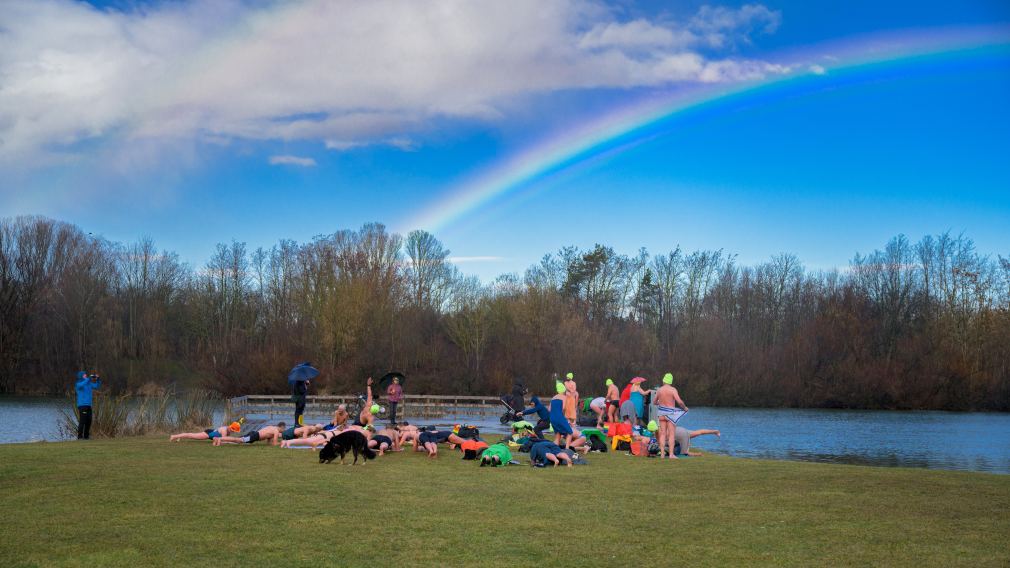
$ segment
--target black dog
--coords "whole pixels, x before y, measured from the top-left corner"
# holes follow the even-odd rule
[[[368,439],[360,432],[355,430],[351,430],[332,437],[326,444],[320,452],[319,457],[320,463],[330,463],[339,456],[341,465],[344,461],[345,454],[349,451],[353,451],[354,459],[352,465],[356,464],[359,454],[363,455],[364,463],[369,459],[375,459],[376,453],[368,447]]]

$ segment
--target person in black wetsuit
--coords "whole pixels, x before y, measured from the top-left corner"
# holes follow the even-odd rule
[[[303,417],[306,405],[309,381],[297,381],[292,384],[292,401],[296,403],[295,416],[295,426],[303,426]]]

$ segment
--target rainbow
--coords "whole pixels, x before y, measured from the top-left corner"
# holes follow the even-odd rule
[[[748,101],[794,93],[796,88],[815,89],[852,79],[860,74],[889,67],[928,63],[946,58],[967,58],[995,51],[1002,55],[1010,45],[1010,28],[988,26],[939,30],[914,30],[862,37],[820,46],[816,49],[781,54],[775,59],[791,71],[776,76],[752,82],[685,89],[636,101],[589,123],[545,140],[507,157],[472,175],[400,225],[407,230],[421,228],[431,232],[443,230],[494,202],[559,172],[591,160],[617,153],[670,129],[674,120],[692,112],[712,112]]]

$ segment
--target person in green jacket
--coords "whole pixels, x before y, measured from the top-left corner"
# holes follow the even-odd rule
[[[483,451],[480,458],[480,464],[482,468],[487,465],[494,466],[501,466],[506,465],[512,460],[512,456],[511,452],[506,444],[499,443],[490,446]]]

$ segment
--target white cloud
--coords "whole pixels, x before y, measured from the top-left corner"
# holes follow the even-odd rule
[[[641,19],[623,21],[601,3],[570,0],[517,0],[508,2],[443,0],[422,3],[404,0],[314,0],[260,3],[237,0],[167,2],[130,11],[101,9],[69,0],[8,0],[0,5],[0,162],[19,169],[80,159],[100,144],[109,156],[138,144],[150,149],[161,143],[184,147],[194,142],[226,145],[232,140],[314,141],[336,150],[381,143],[407,150],[434,120],[497,120],[515,97],[573,89],[656,87],[684,81],[739,81],[782,72],[786,68],[758,61],[714,57],[698,52],[774,31],[780,14],[754,3],[735,10],[704,6],[693,19],[679,24]]]
[[[291,165],[305,167],[313,167],[317,165],[316,161],[311,158],[302,157],[290,155],[276,155],[269,158],[269,163],[272,165]]]
[[[820,65],[814,64],[809,66],[809,71],[817,75],[823,75],[827,72],[826,68]]]
[[[498,262],[506,260],[505,257],[495,256],[451,256],[447,258],[448,262],[455,264],[459,264],[479,262]]]

